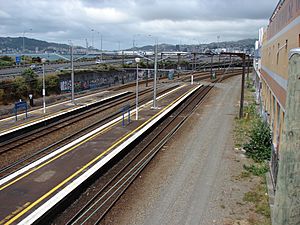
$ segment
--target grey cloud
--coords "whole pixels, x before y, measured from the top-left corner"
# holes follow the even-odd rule
[[[177,43],[181,40],[208,40],[215,41],[216,36],[220,35],[224,40],[234,40],[242,38],[255,37],[257,33],[258,28],[267,24],[268,19],[276,5],[278,0],[160,0],[56,0],[22,0],[18,1],[0,0],[1,7],[0,12],[0,33],[4,36],[21,36],[26,29],[28,37],[65,43],[70,39],[83,46],[86,38],[90,43],[93,36],[96,48],[100,46],[100,32],[103,36],[105,48],[117,48],[116,42],[120,41],[123,47],[131,47],[134,34],[141,34],[137,39],[138,44],[148,44],[153,41],[146,36],[150,34],[158,36],[161,41],[166,42]]]
[[[186,1],[182,1],[163,0],[157,1],[150,5],[138,4],[136,7],[134,12],[138,14],[141,19],[148,20],[160,19],[183,20],[191,19],[198,20],[219,20],[242,19],[265,19],[271,14],[270,9],[276,5],[277,0],[260,1],[238,0],[222,0],[216,0]]]

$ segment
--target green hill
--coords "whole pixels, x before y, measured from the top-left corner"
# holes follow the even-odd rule
[[[24,40],[25,44],[25,49],[32,51],[36,51],[35,50],[37,46],[39,50],[50,49],[68,49],[69,47],[70,46],[66,44],[52,43],[48,42],[34,39],[26,38],[25,36]],[[21,51],[23,48],[23,37],[0,37],[0,49],[12,49]]]

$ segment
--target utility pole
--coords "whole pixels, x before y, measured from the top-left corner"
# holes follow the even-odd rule
[[[211,79],[213,76],[213,67],[212,69],[213,63],[213,57],[214,55],[212,53],[211,58],[211,69],[210,67],[211,75]]]
[[[92,49],[94,49],[94,29],[91,29],[92,37]]]
[[[101,63],[103,59],[103,38],[101,33],[100,37],[101,41]]]
[[[88,39],[87,38],[85,39],[86,43],[86,54],[88,54],[88,50],[89,46],[88,47],[89,43],[88,45]]]
[[[246,55],[245,53],[228,53],[224,52],[226,53],[221,53],[219,54],[226,55],[230,55],[230,60],[232,55],[235,56],[237,56],[241,58],[242,60],[243,67],[242,71],[242,75],[241,90],[240,105],[239,116],[240,120],[243,116],[243,112],[244,98],[244,93],[245,79],[246,61],[245,63]]]
[[[246,57],[244,53],[242,56],[243,65],[242,74],[241,92],[240,105],[239,117],[240,119],[243,118],[243,108],[244,98],[244,94],[245,78],[245,59]]]
[[[219,71],[220,69],[220,63],[221,59],[220,61],[221,55],[220,53],[219,55],[219,60],[218,65],[219,63],[218,68]]]
[[[230,62],[232,65],[232,55],[230,55]],[[231,68],[233,72],[233,64],[231,67]]]
[[[133,57],[134,55],[135,43],[135,39],[133,37]]]
[[[138,120],[138,100],[139,102],[138,97],[139,90],[138,85],[139,82],[137,81],[139,80],[138,73],[138,65],[140,61],[140,58],[135,58],[136,66],[136,120]]]
[[[196,65],[196,54],[194,51],[193,56],[193,62],[192,69],[194,72]]]
[[[157,54],[158,48],[157,50],[158,46],[157,39],[155,41],[155,54],[154,69],[154,73],[153,88],[154,89],[153,94],[154,92],[153,101],[153,108],[155,109],[157,108],[156,101],[156,93],[157,77],[157,56],[158,52]]]
[[[73,104],[75,104],[74,97],[74,68],[73,53],[73,45],[71,42],[70,49],[70,53],[71,69],[71,100]]]
[[[300,117],[299,119],[300,111],[300,81],[299,77],[300,71],[300,48],[291,50],[290,55],[289,63],[288,84],[286,98],[286,104],[283,130],[280,145],[279,166],[275,196],[274,208],[272,215],[272,225],[296,225],[300,224],[300,161],[299,163],[300,155],[299,147],[300,145]]]
[[[177,53],[177,69],[179,69],[180,65],[180,58],[181,54],[179,53]]]
[[[46,94],[45,87],[45,64],[46,60],[44,57],[42,60],[43,77],[43,87],[42,91],[43,101],[43,112],[45,115],[46,111],[46,107],[45,94]]]

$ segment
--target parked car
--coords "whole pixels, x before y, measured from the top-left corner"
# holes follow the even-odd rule
[[[31,70],[32,69],[35,69],[37,67],[35,66],[37,65],[34,64],[30,65]]]

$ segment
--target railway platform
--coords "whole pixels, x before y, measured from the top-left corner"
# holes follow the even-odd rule
[[[153,127],[193,93],[203,85],[182,85],[163,94],[157,98],[157,102],[158,108],[152,108],[152,100],[140,106],[139,107],[138,120],[135,120],[135,110],[131,111],[131,122],[126,121],[122,126],[123,117],[120,116],[103,125],[72,142],[14,172],[0,179],[0,202],[5,204],[0,204],[0,224],[31,224],[39,221],[55,207],[56,207],[92,177],[99,173],[101,169],[117,156],[126,150],[129,151],[132,144],[138,142],[140,137],[146,132]],[[70,110],[69,104],[67,103],[62,106],[57,106]],[[109,93],[105,93],[107,98]]]
[[[127,94],[130,92],[128,91],[101,91],[101,92],[81,97],[75,99],[75,104],[70,101],[66,101],[51,105],[46,107],[46,111],[44,114],[43,108],[32,110],[27,113],[27,119],[25,113],[26,112],[18,113],[16,121],[16,116],[11,116],[6,118],[0,119],[0,137],[6,135],[10,133],[15,132],[39,123],[48,121],[56,117],[61,116],[65,114],[93,106],[93,105],[102,103]]]

